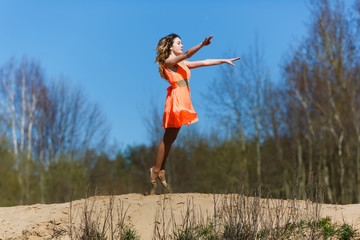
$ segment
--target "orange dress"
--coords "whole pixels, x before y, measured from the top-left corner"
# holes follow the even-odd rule
[[[194,123],[198,121],[197,114],[192,106],[189,87],[189,81],[191,73],[188,67],[183,63],[181,62],[177,64],[178,67],[176,73],[170,70],[163,66],[165,74],[171,86],[167,88],[167,92],[168,91],[165,103],[165,108],[163,118],[163,128],[179,128],[183,125],[189,125],[190,123]]]

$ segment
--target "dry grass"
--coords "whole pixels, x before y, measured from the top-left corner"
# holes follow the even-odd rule
[[[317,239],[317,225],[315,224],[305,228],[300,231],[294,228],[298,222],[317,222],[319,219],[319,204],[316,203],[292,200],[262,199],[258,197],[249,197],[239,194],[230,194],[228,195],[214,195],[214,210],[212,214],[202,212],[200,206],[195,206],[193,199],[188,199],[181,217],[177,218],[167,206],[171,206],[170,200],[164,196],[155,221],[154,235],[154,239],[299,239],[299,235],[305,239]]]
[[[261,198],[255,193],[250,196],[245,196],[243,189],[235,194],[213,194],[213,210],[209,212],[203,212],[200,205],[196,205],[193,198],[189,198],[182,206],[178,206],[172,202],[171,195],[160,195],[161,200],[156,212],[152,239],[166,240],[170,239],[183,240],[199,239],[214,240],[226,240],[235,239],[239,240],[298,239],[360,239],[357,230],[345,223],[341,225],[332,223],[330,218],[320,219],[321,205],[318,201],[286,200],[269,198]],[[80,209],[81,219],[80,223],[76,223],[74,219],[79,219],[76,215],[75,207],[70,204],[69,226],[67,231],[57,229],[54,238],[66,235],[73,239],[94,239],[98,240],[107,239],[140,239],[134,227],[126,223],[129,206],[126,208],[122,200],[115,204],[113,195],[109,198],[103,198],[106,203],[106,209],[99,209],[95,202],[100,199],[92,198],[86,199]],[[320,199],[321,193],[313,191],[314,199]],[[175,208],[179,209],[181,207],[181,214],[174,215]]]
[[[70,239],[93,240],[118,239],[122,240],[131,239],[140,239],[135,230],[132,226],[127,225],[125,221],[129,207],[125,208],[124,204],[121,200],[118,204],[115,204],[113,195],[112,197],[111,195],[105,209],[96,209],[96,197],[91,202],[89,199],[85,199],[82,211],[81,221],[80,224],[75,224],[74,208],[70,202],[69,227],[68,236],[69,234]]]
[[[268,198],[252,197],[248,197],[241,193],[233,194],[213,195],[214,210],[211,214],[201,212],[201,206],[195,206],[193,199],[188,199],[180,217],[174,216],[171,202],[171,198],[164,195],[155,220],[154,234],[153,239],[174,239],[178,240],[197,239],[221,240],[225,239],[248,240],[263,239],[261,240],[274,239],[339,239],[345,240],[359,237],[356,230],[349,225],[345,224],[342,225],[332,224],[330,219],[320,219],[321,206],[319,202],[303,201],[294,199],[290,200],[284,200]],[[314,191],[314,199],[319,199],[319,191]]]

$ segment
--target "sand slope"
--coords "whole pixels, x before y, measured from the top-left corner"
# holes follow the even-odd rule
[[[103,227],[103,222],[110,213],[109,209],[113,210],[112,214],[114,225],[115,226],[122,214],[126,214],[124,219],[126,224],[134,226],[141,239],[153,239],[155,221],[159,222],[164,222],[164,225],[160,224],[163,228],[171,225],[171,219],[181,222],[189,206],[198,216],[202,215],[205,218],[213,215],[214,207],[214,199],[216,199],[217,205],[223,201],[224,195],[203,194],[193,193],[186,194],[173,194],[149,196],[145,196],[138,194],[131,194],[116,196],[102,196],[74,201],[72,203],[52,204],[38,204],[26,206],[4,207],[0,209],[0,239],[70,239],[69,234],[70,228],[75,235],[75,228],[79,226],[84,218],[84,207],[91,213],[88,217],[96,224]],[[352,225],[358,229],[360,228],[360,204],[346,205],[327,205],[325,204],[321,206],[320,214],[322,217],[329,216],[334,221],[341,223],[345,222]],[[296,201],[296,208],[301,209],[310,208],[311,203],[303,201]],[[288,207],[290,201],[272,200],[272,205]]]

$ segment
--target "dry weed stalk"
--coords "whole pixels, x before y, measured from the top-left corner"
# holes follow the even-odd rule
[[[320,204],[316,202],[304,201],[299,201],[295,199],[285,200],[255,197],[247,197],[242,194],[231,194],[229,195],[224,195],[220,212],[222,210],[221,221],[223,236],[226,239],[299,239],[299,234],[309,239],[316,239],[316,234],[317,230],[315,225],[308,227],[301,232],[302,228],[294,231],[294,228],[298,228],[302,222],[313,223],[319,221],[320,211]]]
[[[164,195],[159,203],[158,210],[155,217],[154,232],[153,239],[167,240],[168,239],[198,239],[198,230],[203,226],[209,226],[209,217],[204,218],[200,206],[195,206],[193,197],[186,199],[185,205],[180,214],[180,218],[175,216],[170,195]]]
[[[154,230],[153,239],[165,240],[169,234],[170,224],[171,226],[171,220],[173,217],[173,212],[171,206],[171,198],[169,198],[165,195],[160,199],[158,209],[156,212],[154,226]],[[169,205],[170,207],[171,217],[169,218],[166,217],[166,210]],[[170,202],[170,204],[167,203]]]
[[[193,198],[187,200],[182,210],[180,218],[175,216],[170,196],[166,195],[162,197],[159,205],[159,209],[156,213],[153,239],[241,239],[245,240],[250,239],[319,239],[319,233],[317,224],[320,214],[320,204],[316,202],[294,200],[284,200],[268,198],[252,197],[248,197],[243,194],[230,194],[218,195],[214,194],[214,211],[211,216],[202,214],[201,207],[196,206]]]
[[[69,230],[68,232],[71,239],[84,239],[88,240],[93,239],[124,239],[124,235],[134,235],[133,239],[137,239],[135,230],[125,224],[125,220],[129,207],[125,208],[124,202],[120,201],[117,205],[115,201],[113,194],[105,204],[105,208],[100,205],[95,203],[98,201],[95,196],[91,202],[89,198],[84,199],[84,203],[82,208],[80,208],[81,219],[80,223],[76,224],[77,215],[74,215],[75,210],[72,202],[70,202],[69,224]]]

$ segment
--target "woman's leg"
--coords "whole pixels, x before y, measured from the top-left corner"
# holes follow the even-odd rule
[[[154,180],[159,174],[160,170],[164,170],[165,168],[167,158],[171,147],[177,136],[179,132],[180,128],[166,128],[165,131],[164,136],[160,144],[159,144],[157,153],[154,165],[152,168],[152,170],[154,174]]]

